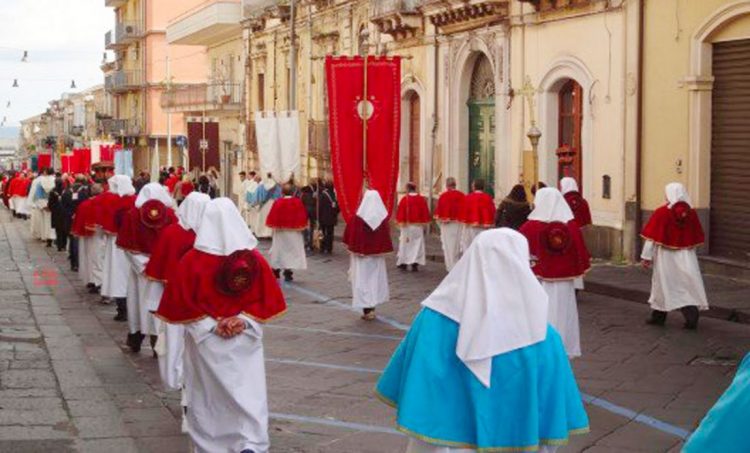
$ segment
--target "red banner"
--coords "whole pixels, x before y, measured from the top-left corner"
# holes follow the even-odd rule
[[[365,87],[365,63],[363,57],[350,57],[336,58],[328,56],[326,63],[329,110],[329,131],[334,181],[342,214],[348,223],[355,214],[361,198],[364,179],[363,158],[363,116],[368,117],[367,124],[367,175],[370,189],[378,190],[390,214],[393,210],[399,165],[400,117],[400,83],[400,57],[367,57],[367,102],[363,102]]]
[[[37,166],[38,170],[40,173],[46,169],[46,168],[50,168],[52,165],[51,154],[38,154],[38,161]]]
[[[72,168],[72,172],[76,174],[87,174],[90,172],[91,164],[91,148],[80,148],[78,149],[74,149],[73,153],[74,155]]]
[[[73,165],[74,155],[72,154],[64,154],[60,155],[60,159],[61,167],[60,171],[63,173],[71,173],[73,169]]]

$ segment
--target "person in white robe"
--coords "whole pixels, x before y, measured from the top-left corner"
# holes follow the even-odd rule
[[[28,196],[12,195],[9,202],[12,211],[19,217],[29,216],[31,213],[26,201]],[[34,177],[30,175],[24,177],[27,178],[32,178],[32,185],[33,183]],[[18,181],[15,181],[15,184],[22,184]],[[21,178],[18,175],[17,178]]]
[[[261,205],[259,199],[259,188],[262,182],[262,178],[255,174],[248,184],[244,195],[245,201],[245,206],[246,210],[244,214],[244,217],[251,230],[254,234],[259,228],[260,211]]]
[[[424,233],[426,228],[430,221],[429,210],[425,201],[417,192],[416,184],[409,182],[407,186],[407,194],[400,202],[397,213],[397,220],[400,229],[399,244],[397,255],[397,267],[405,272],[410,265],[413,272],[418,272],[419,266],[426,265],[426,257]]]
[[[52,225],[52,214],[48,207],[48,201],[50,192],[55,188],[55,176],[53,168],[47,168],[44,175],[39,177],[39,184],[33,195],[34,203],[38,218],[39,238],[47,243],[47,247],[52,247],[52,243],[56,238],[56,232]]]
[[[375,308],[389,301],[390,295],[386,259],[383,254],[369,255],[358,254],[350,250],[350,261],[349,276],[352,287],[352,307],[363,310],[363,320],[375,320]],[[373,231],[381,227],[388,216],[388,212],[378,191],[374,190],[367,190],[357,211],[356,216],[363,220]]]
[[[96,293],[97,287],[100,291],[102,283],[102,275],[105,246],[105,236],[100,226],[94,225],[93,234],[90,236],[83,236],[78,239],[79,255],[79,267],[78,271],[82,281],[92,285],[92,293]],[[102,187],[99,183],[91,185],[91,196],[93,197],[102,193]]]
[[[128,344],[133,352],[139,352],[143,338],[146,336],[150,337],[151,345],[154,349],[158,337],[160,321],[151,313],[158,307],[157,297],[159,300],[162,289],[161,283],[148,279],[144,273],[145,268],[148,263],[149,255],[128,249],[126,256],[130,266],[128,279],[127,296],[128,325],[129,327]],[[174,202],[166,187],[158,183],[154,182],[145,185],[140,191],[136,199],[134,207],[140,209],[147,201],[156,200],[162,203],[169,209],[173,208]]]
[[[257,225],[257,229],[253,232],[257,238],[268,238],[272,237],[273,231],[266,225],[266,221],[276,199],[280,198],[281,194],[281,190],[278,184],[270,173],[262,184],[263,187],[258,189],[264,196],[258,200],[260,204],[260,208]]]
[[[694,240],[683,244],[665,244],[661,238],[648,238],[648,224],[644,230],[645,240],[641,256],[644,266],[653,268],[651,293],[649,300],[653,316],[647,322],[654,325],[664,325],[669,311],[681,310],[685,320],[685,329],[697,329],[699,311],[709,310],[709,306],[696,250],[703,241],[703,231],[693,211],[684,228],[695,228]],[[671,183],[665,188],[667,202],[666,209],[670,210],[678,204],[683,203],[692,211],[692,203],[684,186],[679,183]],[[664,215],[670,215],[667,210]],[[653,218],[659,213],[655,212]]]
[[[268,221],[272,230],[272,244],[269,252],[270,258],[269,263],[278,279],[282,270],[285,281],[289,282],[293,281],[293,271],[307,269],[307,264],[303,232],[307,222],[307,213],[301,201],[297,198],[292,196],[292,185],[284,184],[282,191],[283,197],[273,203],[272,210],[269,214]],[[292,225],[293,219],[299,219],[304,220],[304,224]],[[275,212],[278,208],[281,212]]]
[[[105,248],[102,275],[102,285],[101,292],[102,296],[116,302],[117,306],[117,313],[114,319],[121,322],[128,320],[127,309],[128,279],[130,272],[129,262],[125,252],[116,245],[117,231],[107,231],[102,229],[104,236]],[[109,191],[120,197],[134,195],[135,189],[130,178],[125,175],[114,175],[108,179]],[[101,229],[102,225],[97,226]]]
[[[444,263],[447,271],[450,272],[460,258],[461,252],[461,239],[462,225],[459,220],[461,204],[465,195],[456,189],[457,184],[455,178],[450,177],[446,179],[446,190],[439,199],[435,214],[435,218],[440,227],[440,235],[444,259]]]
[[[236,192],[238,208],[243,217],[247,223],[249,209],[247,198],[247,194],[251,187],[255,187],[255,182],[254,178],[256,174],[251,171],[249,175],[243,171],[239,173],[240,179],[240,184],[239,184]]]
[[[31,237],[35,239],[41,239],[41,217],[35,198],[41,182],[41,175],[33,179],[26,197],[22,200],[18,211],[29,218],[29,225]]]

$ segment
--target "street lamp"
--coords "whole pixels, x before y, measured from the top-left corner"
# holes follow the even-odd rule
[[[532,122],[531,126],[527,133],[527,136],[531,144],[532,148],[534,165],[534,169],[533,188],[536,188],[539,180],[539,166],[538,147],[540,139],[542,134],[534,122]]]

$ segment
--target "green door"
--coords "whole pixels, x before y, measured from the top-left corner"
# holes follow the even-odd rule
[[[477,179],[484,179],[486,187],[485,191],[494,197],[495,167],[494,143],[495,131],[495,107],[494,100],[484,100],[482,101],[472,101],[468,102],[469,112],[469,183]]]

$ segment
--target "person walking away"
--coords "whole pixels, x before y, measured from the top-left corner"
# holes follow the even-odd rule
[[[96,226],[96,212],[100,195],[102,191],[101,185],[96,183],[91,186],[90,197],[80,200],[75,208],[71,229],[71,252],[75,241],[77,245],[76,258],[76,264],[80,279],[85,283],[89,293],[96,294],[101,290],[102,280],[102,265],[105,247],[103,232]]]
[[[420,265],[424,266],[426,262],[424,231],[430,220],[430,213],[426,199],[417,193],[416,184],[409,182],[406,186],[407,193],[398,204],[397,215],[397,222],[400,228],[399,249],[397,255],[397,266],[404,272],[410,267],[413,272],[417,272]]]
[[[188,405],[186,427],[196,453],[237,452],[269,453],[267,396],[261,324],[279,316],[287,310],[284,297],[269,265],[256,249],[257,243],[233,202],[225,197],[208,202],[193,249],[186,253],[177,264],[178,272],[168,281],[157,315],[167,322],[185,325],[185,376]]]
[[[282,197],[274,202],[265,224],[272,230],[272,243],[270,251],[270,264],[277,278],[280,278],[282,270],[285,281],[289,282],[293,281],[293,270],[305,270],[307,266],[303,233],[308,226],[308,216],[302,201],[292,195],[292,186],[287,183],[282,188]]]
[[[691,330],[696,329],[698,324],[700,311],[708,310],[709,306],[697,256],[696,250],[704,241],[704,233],[696,212],[692,207],[688,193],[681,183],[672,183],[667,185],[665,190],[667,203],[655,211],[641,233],[645,241],[641,256],[644,267],[653,269],[651,294],[649,300],[652,311],[648,324],[664,326],[669,311],[680,310],[685,320],[684,327]]]
[[[582,234],[567,203],[560,192],[553,188],[543,188],[537,191],[534,204],[534,209],[520,231],[528,240],[533,264],[532,268],[549,297],[549,322],[559,333],[569,357],[573,358],[581,356],[579,321],[576,298],[575,279],[581,277],[590,269],[590,256],[583,240]]]
[[[379,192],[375,190],[366,190],[356,214],[347,224],[344,234],[344,242],[350,253],[350,261],[349,276],[352,286],[352,303],[354,308],[363,309],[362,319],[369,321],[376,319],[375,310],[377,306],[387,302],[390,297],[385,256],[393,251],[393,246],[390,234],[389,215]]]
[[[339,209],[333,185],[330,181],[326,180],[321,183],[322,187],[318,199],[318,221],[322,235],[321,248],[321,253],[332,255],[333,248],[335,227],[338,223]]]
[[[583,197],[579,190],[578,185],[575,179],[571,177],[563,177],[560,182],[560,190],[573,213],[577,224],[582,228],[584,228],[592,224],[592,219],[589,204]]]
[[[39,226],[39,231],[40,239],[46,242],[47,247],[51,247],[56,238],[56,233],[52,223],[52,213],[49,206],[49,199],[51,192],[55,189],[56,179],[53,168],[47,168],[44,175],[39,178],[39,183],[33,195],[34,204],[37,210]]]
[[[446,270],[449,272],[453,267],[460,257],[461,251],[461,235],[462,225],[460,221],[460,217],[462,206],[464,202],[465,194],[456,189],[456,180],[452,177],[446,178],[446,191],[441,194],[438,200],[434,218],[439,223],[442,248]]]
[[[485,181],[478,179],[472,183],[472,192],[465,196],[461,209],[460,220],[462,224],[461,251],[463,253],[467,250],[476,236],[484,230],[494,227],[495,215],[496,209],[492,197],[488,194],[484,192],[485,186]]]
[[[314,234],[317,227],[317,217],[318,189],[317,184],[310,184],[302,187],[300,191],[300,198],[305,209],[308,219],[308,225],[304,232],[305,251],[311,252],[314,250],[313,241]]]
[[[526,222],[531,211],[531,207],[527,199],[526,191],[523,185],[517,184],[511,190],[507,196],[501,202],[497,210],[495,218],[495,226],[499,228],[504,227],[517,230]]]
[[[382,401],[396,408],[396,427],[410,437],[407,453],[465,453],[483,451],[553,452],[573,435],[588,432],[589,422],[577,384],[559,334],[547,321],[548,296],[529,267],[529,246],[521,234],[505,227],[481,233],[436,290],[422,302],[422,307],[377,383],[376,393]]]
[[[65,251],[67,246],[70,224],[65,212],[62,201],[64,189],[64,184],[62,178],[56,178],[54,189],[49,193],[48,204],[48,208],[50,212],[50,217],[51,225],[55,232],[55,244],[58,252]]]

